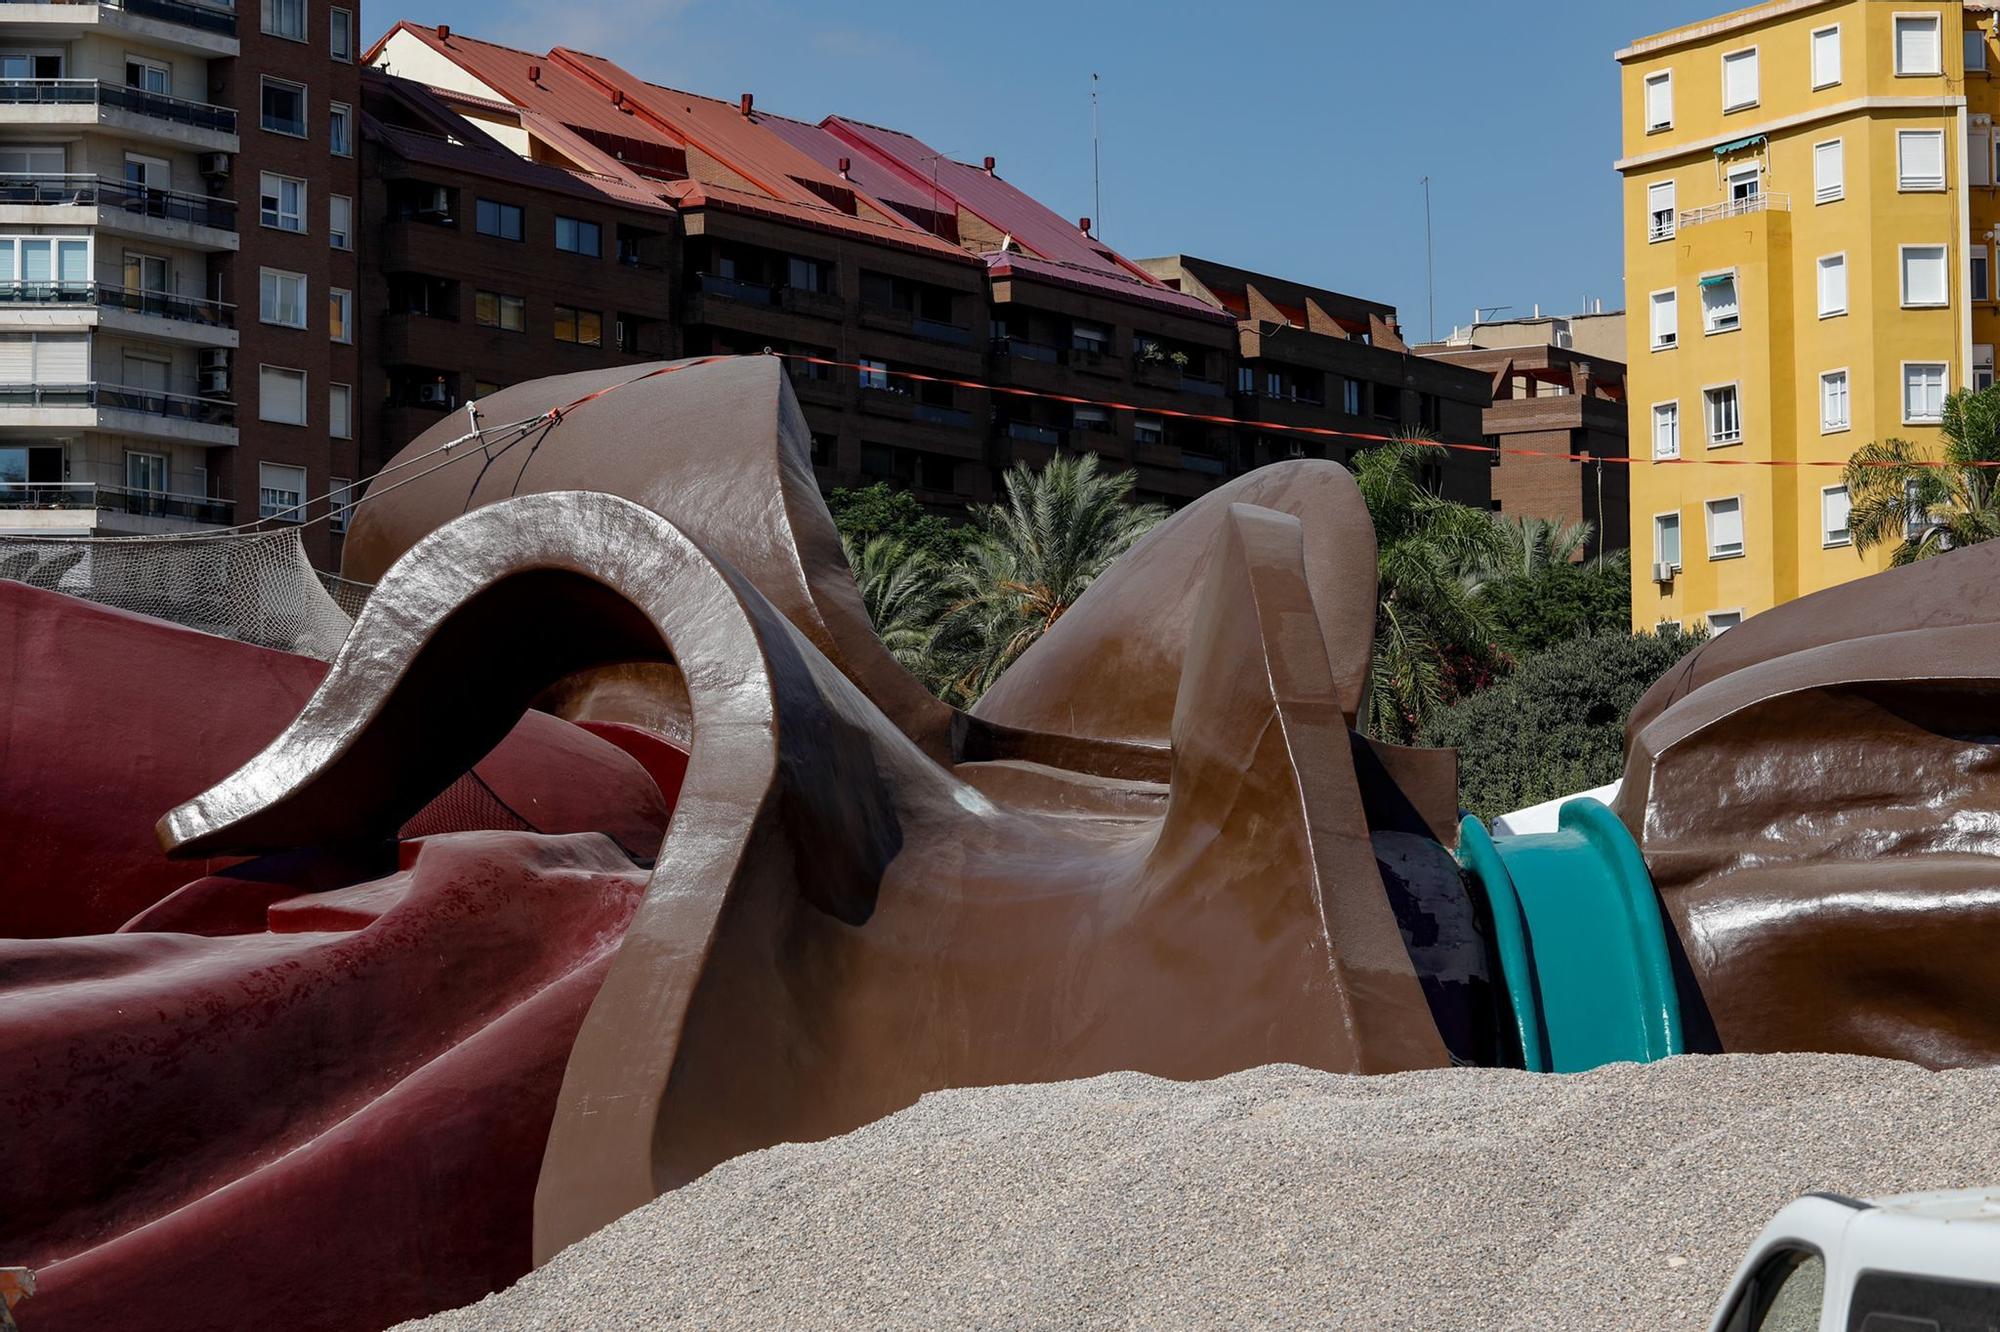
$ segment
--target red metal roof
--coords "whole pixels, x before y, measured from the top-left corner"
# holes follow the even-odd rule
[[[1117,272],[1056,262],[1035,255],[1010,251],[984,255],[990,276],[1015,276],[1115,297],[1124,301],[1143,304],[1185,317],[1216,323],[1234,323],[1236,318],[1202,301],[1155,282],[1140,283]]]

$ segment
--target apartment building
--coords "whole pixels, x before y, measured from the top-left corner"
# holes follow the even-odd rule
[[[337,189],[354,198],[355,15],[311,0],[264,0],[255,15],[196,0],[13,3],[0,10],[0,532],[132,534],[194,530],[257,516],[250,505],[289,507],[338,474],[355,475],[351,440],[344,452],[308,442],[305,431],[328,426],[323,402],[280,429],[243,362],[271,360],[309,378],[322,396],[337,377],[353,383],[353,357],[329,353],[326,302],[336,283],[354,289],[353,255],[329,259],[326,212]],[[255,304],[264,271],[298,274],[299,284],[279,286],[276,306]],[[302,327],[297,347],[254,316],[275,308]],[[289,180],[278,203],[258,207],[261,183]]]
[[[562,178],[623,208],[658,208],[667,281],[627,286],[625,311],[651,322],[661,356],[784,352],[812,437],[816,474],[825,487],[892,481],[939,510],[989,500],[1008,465],[1043,462],[1059,450],[1090,449],[1135,472],[1142,496],[1180,503],[1271,457],[1340,451],[1256,426],[1275,415],[1325,422],[1339,414],[1300,379],[1289,396],[1243,394],[1240,317],[1211,298],[1182,290],[1102,243],[1086,218],[1064,218],[1010,183],[993,159],[960,163],[911,135],[833,115],[813,123],[768,112],[748,92],[729,102],[650,84],[602,57],[561,48],[537,55],[420,24],[398,23],[367,56],[402,110],[371,118],[369,188],[385,195],[366,209],[386,227],[385,268],[399,269],[418,220],[390,194],[409,188],[457,190],[444,209],[461,231],[471,177],[485,171],[490,202],[525,207],[529,262],[550,240],[532,214],[536,194]],[[369,452],[381,460],[481,383],[511,382],[519,363],[431,352],[437,328],[410,323],[400,352],[384,341],[384,358],[413,360],[430,389],[412,406],[385,371],[383,436]],[[466,247],[440,245],[415,269],[463,295],[491,261]],[[1427,393],[1398,389],[1370,402],[1369,429],[1423,421]],[[1419,362],[1407,374],[1459,379],[1437,402],[1484,401],[1480,377]],[[1485,504],[1484,471],[1467,467],[1463,494]],[[546,343],[530,297],[527,347]],[[1365,345],[1370,329],[1363,314],[1341,336]],[[1415,360],[1380,346],[1383,367]],[[1475,408],[1449,426],[1477,431]],[[994,393],[982,385],[1029,389],[1039,396]]]
[[[1649,462],[1633,467],[1634,627],[1669,621],[1725,629],[1750,613],[1881,568],[1888,552],[1857,556],[1847,527],[1848,499],[1836,467],[1791,465],[1843,463],[1862,443],[1896,437],[1935,448],[1942,402],[1952,388],[1991,383],[1995,318],[1991,223],[1995,215],[1991,12],[1955,0],[1777,0],[1640,40],[1621,52],[1625,220],[1630,433]],[[1780,466],[1710,466],[1721,459]]]
[[[1445,442],[1478,443],[1491,391],[1490,375],[1419,356],[1403,341],[1393,306],[1179,253],[1141,261],[1143,267],[1166,284],[1227,314],[1235,323],[1236,347],[1229,390],[1246,468],[1290,457],[1321,457],[1348,462],[1374,439],[1406,429],[1420,429]],[[1442,450],[1424,468],[1430,485],[1448,498],[1486,508],[1490,498],[1489,458],[1471,451]],[[1286,432],[1283,426],[1354,432],[1347,439]]]

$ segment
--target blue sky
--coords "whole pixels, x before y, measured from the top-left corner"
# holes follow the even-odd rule
[[[597,51],[654,81],[725,98],[753,90],[761,107],[811,120],[835,112],[911,131],[962,160],[996,155],[1001,173],[1068,217],[1092,214],[1090,74],[1101,75],[1103,238],[1135,258],[1178,250],[1396,303],[1408,335],[1428,334],[1422,176],[1432,177],[1438,332],[1468,320],[1475,304],[1569,314],[1586,298],[1622,302],[1617,179],[1618,88],[1612,52],[1632,38],[1736,7],[1724,0],[1299,0],[1096,0],[1019,0],[991,5],[882,0],[837,5],[813,0],[368,0],[363,20],[371,38],[402,16],[537,50],[561,44]]]

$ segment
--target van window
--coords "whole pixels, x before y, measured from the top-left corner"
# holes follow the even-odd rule
[[[1857,1280],[1847,1326],[1851,1332],[1981,1332],[2000,1323],[2000,1285],[1869,1270]]]
[[[1768,1256],[1744,1287],[1723,1326],[1723,1332],[1817,1332],[1824,1297],[1825,1264],[1818,1252],[1803,1248],[1785,1248]]]

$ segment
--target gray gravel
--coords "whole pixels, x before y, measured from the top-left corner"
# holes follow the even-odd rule
[[[731,1162],[571,1248],[505,1293],[407,1328],[582,1332],[616,1328],[1168,1328],[1682,1329],[1700,1327],[1744,1248],[1773,1211],[1799,1193],[1825,1189],[1860,1195],[1991,1183],[2000,1178],[2000,1072],[1933,1073],[1887,1060],[1797,1055],[1693,1057],[1564,1077],[1469,1069],[1360,1079],[1277,1066],[1192,1085],[1124,1073],[1074,1083],[947,1092],[836,1141],[780,1147]]]

